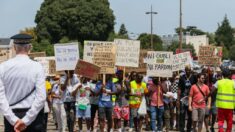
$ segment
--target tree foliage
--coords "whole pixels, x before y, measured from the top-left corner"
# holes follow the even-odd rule
[[[36,41],[32,43],[33,48],[32,49],[33,52],[41,52],[45,51],[47,56],[54,56],[54,48],[52,44],[50,44],[49,40],[42,40],[40,43],[36,42]]]
[[[176,49],[180,48],[179,47],[179,42],[175,41],[167,48],[167,51],[171,51],[175,54],[176,53]],[[196,53],[194,48],[193,45],[189,44],[187,44],[183,43],[182,45],[182,49],[190,49],[191,52],[193,56],[196,56]]]
[[[138,40],[140,40],[141,44],[141,49],[151,49],[151,34],[143,33],[139,35]],[[153,34],[153,46],[154,50],[159,51],[163,50],[162,41],[160,37],[155,34]]]
[[[229,56],[231,60],[235,61],[235,45],[231,46],[231,47],[229,51]],[[223,52],[223,54],[224,54],[224,53]]]
[[[207,34],[205,32],[199,29],[196,29],[198,28],[193,26],[189,26],[186,28],[182,28],[182,31],[183,35],[189,34],[190,35],[202,35]],[[179,27],[175,29],[175,31],[178,35],[180,32],[180,28]]]
[[[57,43],[62,39],[66,37],[70,40],[77,40],[82,43],[85,40],[107,40],[108,37],[111,31],[112,33],[114,29],[114,18],[113,11],[109,8],[109,4],[108,0],[45,0],[42,4],[40,9],[36,15],[35,21],[37,24],[36,29],[39,42],[45,39],[52,43]]]
[[[223,46],[224,45],[227,49],[231,49],[230,48],[234,43],[234,38],[233,34],[234,32],[227,17],[228,16],[225,16],[223,21],[222,21],[221,25],[219,24],[218,23],[218,28],[215,33],[215,40],[217,45],[219,46]]]
[[[120,36],[124,36],[128,38],[128,30],[127,32],[126,28],[124,24],[121,24],[118,34]]]

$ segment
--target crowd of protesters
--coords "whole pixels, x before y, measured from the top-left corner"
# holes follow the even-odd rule
[[[154,77],[148,77],[134,71],[133,72],[124,74],[122,70],[117,70],[116,75],[107,74],[104,81],[102,74],[95,81],[88,78],[77,75],[72,71],[66,71],[65,74],[57,75],[46,81],[51,83],[51,89],[47,89],[48,93],[48,104],[52,111],[55,123],[59,132],[63,132],[67,129],[71,132],[77,130],[76,125],[79,131],[94,131],[98,130],[102,132],[105,131],[138,131],[161,131],[165,130],[166,132],[173,131],[201,132],[204,125],[207,132],[214,132],[215,122],[218,121],[219,132],[223,132],[223,121],[227,120],[227,132],[232,132],[232,122],[233,116],[235,88],[234,83],[230,78],[230,72],[226,70],[225,71],[217,70],[211,70],[211,68],[205,68],[199,73],[193,72],[189,66],[186,66],[184,70],[174,73],[172,78]],[[83,128],[83,121],[86,124],[86,128]],[[223,115],[225,111],[227,115]]]

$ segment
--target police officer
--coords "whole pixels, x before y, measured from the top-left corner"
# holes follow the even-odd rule
[[[45,79],[44,72],[42,67],[40,63],[34,61],[29,58],[28,53],[31,47],[30,42],[32,38],[30,35],[24,34],[18,34],[10,38],[14,40],[14,48],[16,52],[16,56],[8,61],[4,62],[0,65],[0,108],[1,112],[4,116],[5,132],[14,132],[12,131],[21,132],[21,131],[28,132],[45,132],[44,123],[44,114],[43,109],[45,102],[46,98]]]

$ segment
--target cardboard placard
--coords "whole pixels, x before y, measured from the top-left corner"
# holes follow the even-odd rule
[[[140,45],[140,41],[134,40],[119,39],[115,39],[114,42],[114,43],[117,47],[116,60],[116,66],[134,67],[138,67],[139,65],[139,59]]]
[[[147,56],[146,55],[145,61],[147,64],[147,74],[148,76],[159,77],[172,77],[173,74],[172,69],[173,52],[169,52],[155,51],[148,51]]]
[[[172,70],[175,71],[184,70],[186,65],[191,65],[191,62],[192,60],[190,52],[185,52],[181,53],[173,55],[173,57]]]
[[[99,41],[84,41],[84,49],[83,56],[83,60],[87,62],[93,63],[93,55],[94,47],[97,46],[114,45],[113,44],[113,42]]]
[[[32,52],[27,55],[32,59],[34,59],[36,57],[46,57],[46,53],[44,52]]]
[[[9,50],[5,49],[0,49],[0,63],[8,60],[9,58]]]
[[[100,73],[103,74],[114,74],[115,72],[116,53],[116,46],[114,45],[98,45],[100,46],[96,46],[94,47],[93,56],[93,64],[97,65],[102,68],[101,69]]]
[[[202,65],[215,66],[220,66],[221,62],[222,54],[222,47],[210,46],[200,46],[199,49],[198,63]]]
[[[55,73],[55,58],[54,56],[50,57],[35,57],[34,60],[39,62],[42,66],[44,70],[44,72],[46,76],[50,76],[55,75],[56,71]],[[52,64],[53,62],[54,64]]]
[[[99,72],[100,74],[100,69],[101,69],[100,67],[91,63],[81,60],[79,60],[76,66],[75,71],[76,74],[81,75],[83,76],[94,80],[97,79]]]
[[[56,44],[54,45],[55,57],[56,67],[56,71],[70,70],[74,70],[76,66],[77,62],[79,58],[79,54],[78,43],[76,42],[72,43],[60,44]]]
[[[147,67],[146,69],[147,65],[148,64],[144,63],[144,59],[147,55],[148,50],[140,50],[139,62],[139,66],[137,67],[126,67],[126,72],[132,72],[133,71],[141,73],[146,73]]]

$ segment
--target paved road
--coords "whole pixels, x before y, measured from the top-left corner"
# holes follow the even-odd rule
[[[52,117],[50,114],[49,116],[48,125],[47,123],[48,127],[47,132],[57,132],[55,126],[53,122]],[[1,114],[0,117],[0,132],[3,132],[4,128],[3,123],[3,118]],[[217,123],[216,126],[215,124],[216,132],[218,131],[217,127]],[[235,129],[235,123],[233,126],[233,129]],[[203,128],[203,132],[206,132],[205,128],[204,130]],[[84,123],[84,128],[86,128],[85,124]],[[173,132],[177,132],[175,131],[170,131]],[[235,117],[234,115],[234,119],[235,121]],[[232,131],[235,132],[235,130]]]

